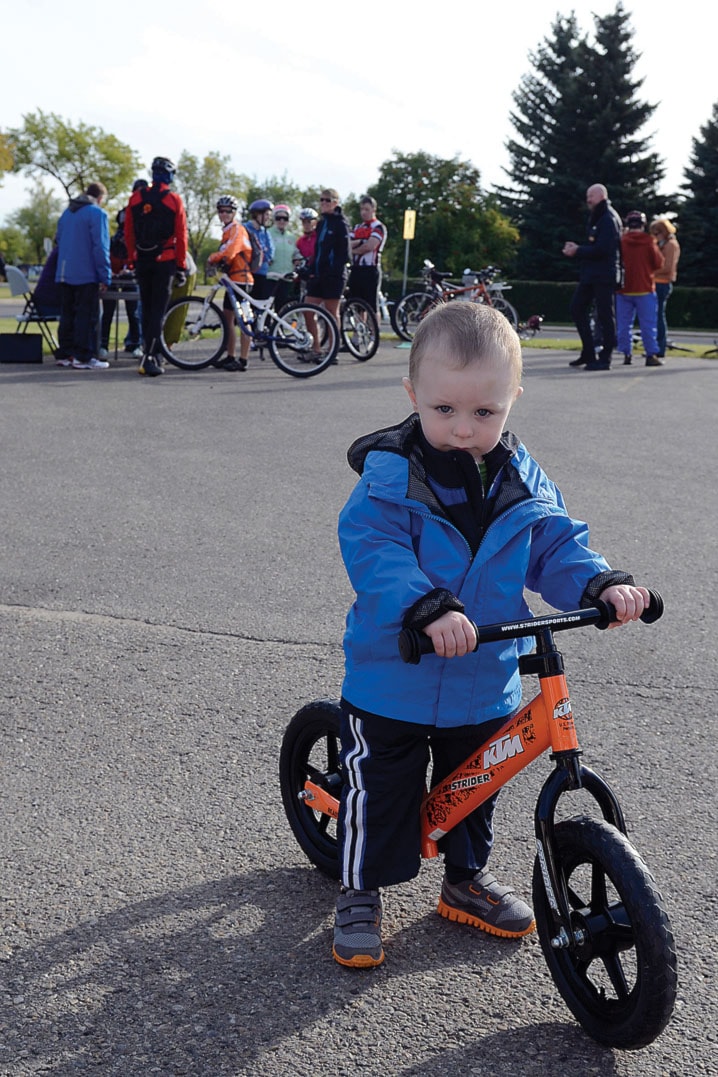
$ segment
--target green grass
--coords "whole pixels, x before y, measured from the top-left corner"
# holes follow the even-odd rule
[[[527,341],[522,341],[522,347],[526,349],[570,351],[576,351],[580,348],[578,338],[546,338],[538,336]],[[682,356],[718,358],[716,354],[708,355],[709,351],[715,353],[716,349],[713,344],[687,344],[679,349],[667,349],[667,355],[677,358]],[[644,350],[641,347],[634,349],[634,354],[642,355]]]

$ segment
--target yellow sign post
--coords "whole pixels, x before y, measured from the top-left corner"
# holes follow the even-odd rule
[[[409,242],[415,238],[416,211],[412,210],[405,210],[404,217],[404,222],[403,237],[405,241],[405,254],[402,295],[406,295],[409,248]]]

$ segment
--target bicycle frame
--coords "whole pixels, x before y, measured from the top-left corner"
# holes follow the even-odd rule
[[[573,611],[515,623],[485,626],[477,629],[477,644],[535,635],[537,643],[536,652],[519,658],[519,673],[539,675],[539,693],[528,702],[462,764],[426,794],[421,811],[421,852],[424,859],[438,856],[438,841],[549,748],[555,768],[541,787],[535,810],[534,823],[537,853],[556,928],[555,944],[558,948],[581,943],[580,932],[572,927],[569,899],[554,840],[555,813],[559,799],[564,792],[584,788],[596,801],[605,820],[625,835],[625,823],[618,799],[603,778],[579,762],[580,754],[562,656],[554,643],[553,632],[589,624],[606,628],[611,618],[604,607]],[[339,800],[308,779],[300,796],[314,810],[338,819]],[[403,660],[416,663],[427,642],[426,634],[404,630],[399,640]]]

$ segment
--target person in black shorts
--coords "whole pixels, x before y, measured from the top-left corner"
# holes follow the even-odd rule
[[[340,206],[338,192],[334,189],[324,189],[320,198],[320,218],[316,230],[317,238],[314,258],[307,286],[306,301],[324,307],[338,323],[339,304],[347,282],[347,268],[350,261],[349,226]]]

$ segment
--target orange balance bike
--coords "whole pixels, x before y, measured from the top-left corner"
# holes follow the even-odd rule
[[[648,1045],[662,1032],[672,1015],[677,987],[677,957],[669,918],[653,877],[627,837],[624,817],[616,795],[603,778],[582,763],[562,657],[554,642],[555,632],[592,625],[604,630],[616,617],[611,606],[598,602],[595,607],[513,622],[476,627],[477,646],[520,637],[536,637],[536,651],[518,659],[521,675],[538,675],[540,692],[444,781],[427,792],[421,811],[422,856],[436,857],[438,840],[546,750],[555,765],[539,792],[534,817],[536,852],[532,884],[534,909],[540,944],[554,982],[571,1012],[591,1037],[610,1048],[635,1049]],[[280,779],[283,803],[293,834],[312,863],[328,876],[340,877],[336,823],[343,782],[339,737],[340,707],[336,700],[320,700],[305,705],[290,721],[281,746]],[[556,814],[561,796],[582,789],[594,799],[598,811],[557,821]],[[398,640],[403,661],[417,664],[433,647],[425,633],[404,629]],[[663,614],[662,597],[651,591],[651,603],[640,619],[650,624]]]

